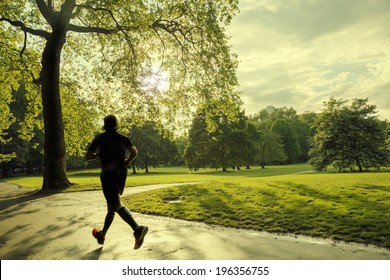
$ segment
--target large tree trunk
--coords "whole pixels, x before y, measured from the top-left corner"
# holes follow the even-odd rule
[[[70,183],[67,178],[66,173],[66,155],[64,133],[64,127],[63,123],[59,81],[60,81],[60,64],[61,52],[66,39],[66,34],[70,18],[70,13],[73,8],[71,7],[74,1],[70,1],[70,6],[63,6],[61,12],[55,16],[55,20],[52,24],[52,32],[50,38],[48,38],[42,57],[42,68],[41,75],[43,112],[45,136],[44,151],[44,170],[43,189],[62,189],[68,187]]]
[[[42,94],[43,110],[45,137],[44,138],[44,172],[43,189],[57,189],[67,187],[69,184],[66,174],[65,143],[64,136],[64,128],[63,124],[59,85],[60,48],[51,42],[55,39],[48,41],[43,54],[41,78],[42,80]]]

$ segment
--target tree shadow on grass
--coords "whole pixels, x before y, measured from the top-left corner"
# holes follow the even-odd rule
[[[289,202],[285,201],[285,208],[290,203],[295,205],[292,212],[287,214],[296,217],[297,229],[303,230],[301,234],[313,234],[313,232],[322,236],[344,241],[371,244],[387,248],[390,248],[390,215],[388,211],[388,204],[385,200],[389,201],[389,188],[384,186],[362,185],[332,193],[328,193],[319,189],[313,188],[303,184],[297,184],[290,182],[283,182],[281,186],[272,186],[289,191],[294,192],[297,196],[296,200]],[[307,231],[301,224],[308,224]]]
[[[234,184],[223,184],[228,189],[233,188],[233,193],[217,186],[202,185],[182,186],[177,189],[169,199],[178,199],[177,195],[179,194],[180,201],[169,206],[171,210],[171,217],[204,222],[224,226],[261,230],[278,233],[299,234],[318,237],[327,237],[340,240],[371,244],[389,248],[390,242],[390,215],[386,207],[388,199],[389,188],[378,186],[362,186],[344,189],[340,191],[324,190],[306,185],[289,182],[280,182],[276,184],[269,183],[267,188],[252,188],[238,187]],[[246,201],[250,201],[250,208],[245,207]],[[184,218],[182,213],[189,213]]]

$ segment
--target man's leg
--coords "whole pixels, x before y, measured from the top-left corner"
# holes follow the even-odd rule
[[[116,185],[118,193],[115,197],[115,207],[116,211],[125,222],[130,225],[134,232],[138,227],[138,225],[132,216],[130,210],[121,204],[120,195],[123,193],[127,176],[127,167],[117,168],[116,182]]]
[[[105,240],[105,236],[114,219],[115,215],[115,211],[112,208],[108,202],[110,196],[108,191],[109,187],[109,183],[112,178],[112,173],[111,171],[106,169],[102,169],[100,176],[100,178],[104,195],[107,201],[107,211],[106,216],[104,222],[104,226],[102,230],[99,230],[96,228],[93,229],[92,234],[97,240],[98,244],[103,245]]]
[[[107,202],[107,212],[104,223],[104,226],[101,232],[101,234],[104,238],[113,221],[115,216],[115,212],[109,204]]]
[[[139,249],[142,245],[144,241],[144,238],[148,231],[148,227],[144,226],[139,226],[134,219],[131,214],[130,210],[121,204],[120,202],[119,193],[118,195],[119,203],[118,205],[117,212],[124,221],[130,225],[134,232],[135,242],[134,249]]]
[[[116,176],[112,176],[111,177],[112,173],[107,173],[104,175],[111,175],[109,176],[104,176],[102,182],[107,182],[107,188],[105,183],[103,186],[103,191],[107,201],[110,206],[115,212],[119,214],[122,219],[132,228],[134,233],[135,241],[134,249],[138,249],[143,245],[144,238],[148,231],[148,227],[138,225],[132,216],[130,210],[121,204],[120,195],[123,191],[126,179],[127,169]],[[104,180],[109,178],[110,176],[110,180]]]
[[[138,225],[132,216],[130,210],[124,206],[120,204],[119,205],[118,209],[117,207],[117,212],[120,216],[126,223],[130,225],[134,232],[138,227]]]

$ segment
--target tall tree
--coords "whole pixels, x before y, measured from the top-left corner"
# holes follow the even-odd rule
[[[288,163],[298,163],[301,152],[301,149],[298,141],[298,137],[296,132],[291,123],[287,119],[278,118],[272,123],[271,130],[271,134],[278,134],[280,138],[284,148]]]
[[[111,93],[110,98],[117,98],[116,91],[121,95],[121,102],[116,103],[117,107],[123,107],[124,114],[131,113],[136,120],[137,113],[141,118],[148,114],[168,114],[171,120],[178,108],[185,108],[189,109],[199,101],[204,102],[216,96],[229,96],[237,94],[233,89],[236,85],[236,57],[231,54],[224,28],[238,10],[238,1],[212,0],[170,0],[148,1],[64,0],[60,1],[46,0],[3,0],[0,9],[0,31],[5,34],[13,27],[20,31],[22,39],[15,45],[21,45],[20,58],[25,62],[31,62],[30,57],[23,55],[28,48],[41,50],[41,63],[38,75],[31,70],[31,79],[41,85],[41,92],[45,135],[44,154],[44,173],[43,188],[63,188],[69,185],[66,173],[66,150],[60,90],[60,82],[64,82],[64,77],[60,75],[60,70],[69,73],[68,69],[76,69],[91,75],[83,75],[75,71],[71,71],[79,83],[99,84],[94,88],[98,91]],[[66,57],[77,57],[86,62],[76,66],[72,63],[61,65],[64,52]],[[154,85],[157,78],[164,78],[165,73],[169,90],[162,92]],[[28,35],[32,35],[36,38],[31,41]],[[9,48],[14,48],[15,44],[11,46],[6,43]]]
[[[332,97],[325,105],[324,109],[317,117],[315,123],[316,132],[313,139],[313,144],[311,163],[317,170],[324,170],[328,165],[332,164],[340,170],[357,167],[360,172],[365,168],[374,167],[378,168],[388,161],[388,156],[385,146],[386,137],[384,131],[380,126],[380,123],[375,115],[376,106],[368,104],[368,99],[354,99],[349,104],[347,100],[338,100]]]
[[[262,121],[255,124],[260,135],[257,142],[258,151],[258,160],[263,169],[267,165],[274,163],[278,164],[285,163],[287,159],[282,142],[279,135],[271,130],[272,125],[272,121],[270,119],[266,119]]]
[[[286,107],[276,108],[272,106],[268,106],[267,108],[262,110],[253,116],[253,120],[258,123],[263,136],[262,139],[262,150],[261,157],[275,162],[282,163],[289,162],[287,163],[305,162],[308,160],[309,142],[312,133],[310,128],[313,116],[312,113],[305,113],[302,115],[298,115],[295,109]],[[281,142],[284,152],[280,153],[278,145],[280,146],[278,142]],[[273,152],[269,153],[269,150],[274,150]]]
[[[236,104],[236,115],[234,119],[227,115],[220,109],[217,115],[215,108],[219,108],[224,105],[217,104],[200,106],[196,115],[193,120],[192,125],[189,131],[189,140],[184,155],[186,163],[191,170],[196,170],[207,167],[214,168],[221,168],[225,172],[230,167],[234,168],[248,163],[247,152],[250,148],[251,143],[246,132],[246,118],[244,114]]]
[[[261,132],[257,130],[256,125],[252,120],[248,118],[246,122],[246,127],[244,131],[245,136],[243,141],[244,147],[243,145],[244,152],[243,150],[245,160],[246,168],[250,170],[250,165],[256,164],[256,160],[258,159],[259,149],[258,143],[261,136]]]

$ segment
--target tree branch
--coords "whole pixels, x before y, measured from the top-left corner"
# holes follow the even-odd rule
[[[77,9],[73,16],[77,16],[80,12],[81,9],[86,9],[91,10],[94,12],[104,12],[108,14],[114,22],[117,28],[113,29],[106,29],[98,27],[80,27],[82,26],[77,27],[73,25],[68,28],[75,28],[73,29],[68,29],[70,30],[78,32],[94,32],[106,34],[111,34],[117,32],[122,32],[131,50],[133,56],[136,60],[136,54],[134,46],[126,31],[130,29],[131,28],[125,27],[120,24],[119,23],[114,14],[111,10],[104,8],[96,8],[88,5],[83,4],[79,5],[76,5]]]
[[[52,8],[52,1],[47,1],[49,2],[47,6],[44,0],[35,0],[36,3],[40,11],[43,16],[47,21],[50,25],[53,25],[55,17]],[[48,6],[49,5],[51,6]]]
[[[22,49],[20,52],[20,57],[22,60],[22,57],[27,45],[27,33],[28,32],[24,31],[24,41]]]
[[[4,21],[9,23],[10,24],[15,27],[19,27],[22,31],[29,33],[33,35],[42,37],[46,39],[48,39],[50,35],[50,33],[46,31],[38,29],[34,29],[26,26],[22,21],[14,21],[7,18],[2,18],[1,16],[0,21]]]
[[[184,40],[192,43],[191,41],[187,39],[187,38],[181,29],[177,28],[178,24],[175,22],[158,19],[152,25],[153,30],[158,34],[157,29],[161,29],[172,35],[177,43],[180,45],[181,51],[181,59],[182,65],[186,67],[185,58],[187,52],[188,54],[188,49],[175,33],[178,32],[183,36]],[[162,42],[163,42],[160,35],[159,37]],[[169,22],[165,25],[164,22]]]
[[[73,24],[69,24],[68,29],[70,31],[72,31],[82,33],[94,33],[111,34],[119,31],[117,30],[119,29],[108,29],[97,27],[82,26],[78,26]]]

